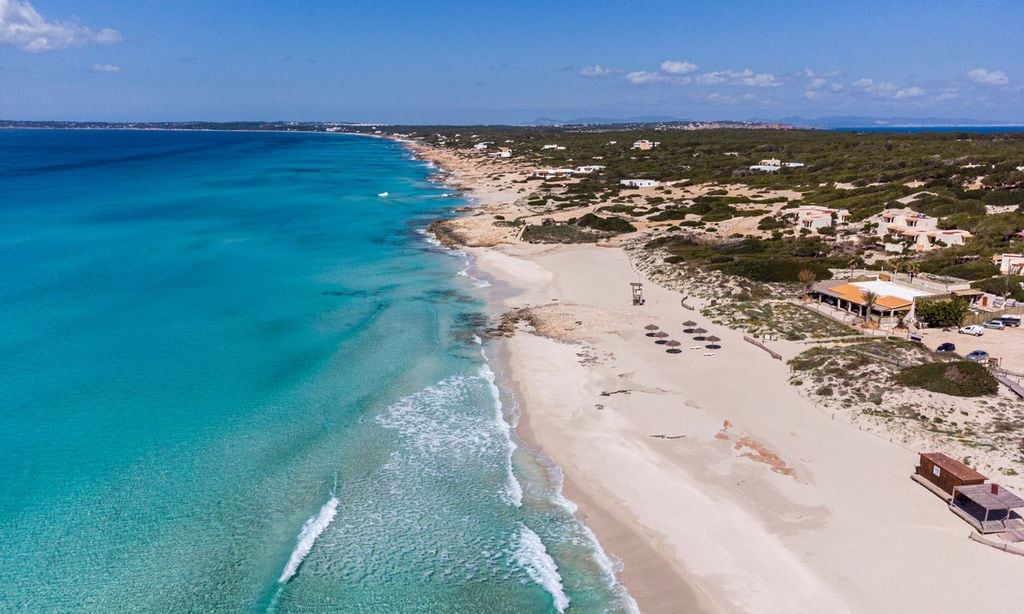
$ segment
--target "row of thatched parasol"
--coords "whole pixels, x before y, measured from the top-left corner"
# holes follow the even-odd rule
[[[707,342],[706,348],[711,349],[719,349],[722,347],[718,343],[722,340],[718,337],[713,335],[705,336],[708,330],[698,327],[696,322],[689,320],[683,323],[684,328],[683,332],[689,334],[693,334],[695,341]],[[665,345],[669,347],[668,353],[681,353],[678,347],[682,344],[674,340],[667,340],[669,334],[660,330],[660,327],[654,324],[650,324],[644,327],[647,331],[646,336],[656,339],[655,344]]]

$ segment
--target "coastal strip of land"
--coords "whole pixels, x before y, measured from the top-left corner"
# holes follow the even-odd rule
[[[658,285],[638,271],[618,241],[578,245],[539,245],[520,242],[516,226],[498,223],[523,213],[523,173],[512,168],[496,174],[493,161],[473,161],[449,151],[413,145],[418,154],[433,161],[478,204],[455,223],[440,229],[441,238],[472,253],[479,272],[495,280],[494,313],[503,315],[499,344],[501,373],[520,403],[519,437],[557,463],[564,471],[566,494],[579,505],[579,517],[593,529],[607,552],[622,562],[621,578],[644,612],[880,612],[1001,611],[1007,603],[1024,603],[1024,560],[969,541],[969,527],[953,515],[939,499],[909,479],[916,460],[915,450],[837,419],[788,383],[789,367],[743,339],[743,333],[713,324],[699,313],[704,299],[687,298]],[[692,320],[722,339],[715,350],[684,332],[683,321]],[[681,343],[679,354],[669,353],[648,334],[651,324]],[[631,305],[630,282],[644,283],[645,304]],[[796,350],[780,343],[776,347],[789,359]]]

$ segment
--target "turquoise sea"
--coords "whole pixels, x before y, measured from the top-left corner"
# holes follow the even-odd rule
[[[633,604],[613,575],[613,566],[561,496],[558,470],[514,443],[514,402],[500,391],[477,334],[485,319],[479,281],[467,275],[466,256],[439,248],[422,231],[431,220],[464,203],[430,180],[432,169],[389,141],[349,136],[288,133],[0,130],[0,545],[0,611],[67,612],[473,612],[628,611]]]

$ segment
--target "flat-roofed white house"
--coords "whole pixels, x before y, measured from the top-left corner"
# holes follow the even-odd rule
[[[1024,254],[1012,253],[995,254],[992,259],[993,264],[999,266],[1001,274],[1017,275],[1024,275]]]
[[[500,147],[498,151],[488,154],[492,157],[501,158],[510,158],[512,154],[511,148],[506,147]]]
[[[580,166],[574,169],[575,174],[591,174],[597,171],[602,170],[607,167],[600,165],[587,165],[583,166]]]
[[[622,179],[619,183],[624,186],[635,188],[650,188],[657,187],[661,185],[660,181],[649,179]]]
[[[937,248],[963,245],[972,235],[967,230],[954,229],[938,230],[938,219],[909,209],[887,209],[874,218],[878,225],[876,232],[879,237],[885,240],[884,247],[887,252],[902,253],[908,245],[913,251],[924,252]]]
[[[850,214],[848,210],[844,209],[837,209],[819,206],[809,205],[802,205],[792,210],[790,213],[795,214],[796,223],[798,227],[814,230],[846,223],[850,220]]]
[[[566,148],[563,146],[556,144],[547,144],[542,146],[541,150],[551,150],[564,151]]]
[[[661,142],[652,141],[644,139],[643,140],[639,140],[633,143],[631,149],[644,150],[650,150],[659,146]]]
[[[556,168],[552,169],[537,169],[533,170],[529,173],[529,177],[534,178],[550,179],[560,177],[571,177],[574,173],[574,169],[568,168]]]
[[[474,145],[472,149],[483,151],[481,150],[486,150],[490,144],[491,143],[485,142],[481,142]]]
[[[757,164],[749,166],[749,170],[761,172],[776,172],[782,168],[779,166]]]

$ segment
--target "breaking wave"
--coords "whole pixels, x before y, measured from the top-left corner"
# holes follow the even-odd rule
[[[547,553],[547,549],[538,535],[526,526],[521,524],[514,556],[515,561],[524,569],[532,580],[543,587],[553,597],[555,609],[559,612],[564,612],[570,601],[564,590],[558,568],[552,557]]]
[[[286,583],[294,577],[302,563],[312,549],[317,539],[331,523],[336,515],[339,502],[338,498],[332,495],[329,501],[322,506],[317,515],[313,516],[305,522],[298,536],[296,545],[278,581],[282,584]]]

